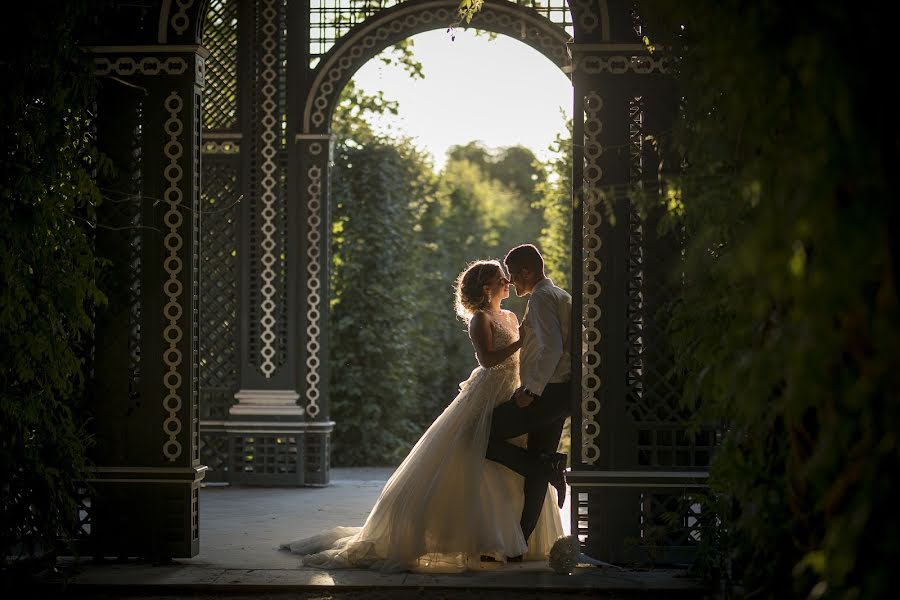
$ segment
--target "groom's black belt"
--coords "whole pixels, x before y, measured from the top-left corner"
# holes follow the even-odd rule
[[[551,382],[546,384],[545,388],[551,386],[570,386],[572,382],[569,380],[570,381],[560,382]]]

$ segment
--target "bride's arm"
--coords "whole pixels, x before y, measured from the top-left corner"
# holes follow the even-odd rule
[[[476,312],[470,320],[469,325],[469,335],[475,350],[477,359],[480,365],[486,368],[490,368],[500,363],[517,351],[521,348],[521,340],[517,340],[504,348],[492,350],[493,334],[489,318],[482,312]]]

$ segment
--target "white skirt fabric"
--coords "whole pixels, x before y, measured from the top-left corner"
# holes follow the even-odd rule
[[[303,555],[302,565],[316,568],[370,568],[388,572],[410,571],[455,572],[478,568],[481,555],[489,555],[502,562],[509,556],[524,555],[525,560],[545,560],[553,542],[563,534],[554,488],[549,486],[538,525],[526,545],[519,524],[523,503],[523,478],[506,467],[484,458],[491,424],[492,411],[500,403],[507,401],[519,383],[517,360],[508,360],[492,369],[477,367],[460,387],[459,394],[427,430],[390,478],[362,527],[338,527],[315,536],[282,545],[282,549]],[[514,442],[524,445],[525,436]]]

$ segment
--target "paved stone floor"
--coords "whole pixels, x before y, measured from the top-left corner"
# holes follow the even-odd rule
[[[560,596],[668,598],[673,597],[703,597],[702,587],[675,570],[634,571],[580,567],[570,576],[555,575],[543,561],[503,565],[484,563],[480,571],[443,575],[405,573],[388,575],[366,570],[324,571],[300,567],[298,557],[276,549],[279,543],[305,537],[338,525],[361,525],[393,469],[381,468],[333,469],[331,486],[320,488],[205,487],[201,492],[201,551],[197,557],[162,566],[136,562],[98,564],[88,561],[62,560],[60,573],[46,578],[53,593],[79,598],[158,597],[237,598],[287,598],[353,600],[360,598],[485,598],[492,600],[514,595],[523,600]],[[568,504],[563,509],[563,522],[568,530]]]

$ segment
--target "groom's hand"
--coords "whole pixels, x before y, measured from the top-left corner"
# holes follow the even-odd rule
[[[519,408],[525,408],[533,402],[533,397],[522,388],[517,389],[513,395],[513,399],[516,403]]]

